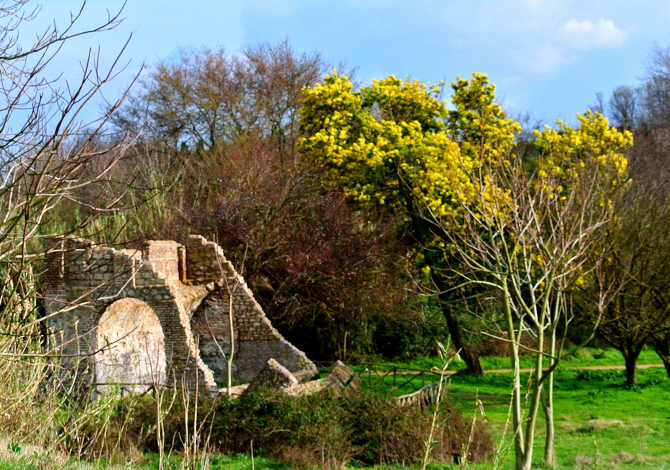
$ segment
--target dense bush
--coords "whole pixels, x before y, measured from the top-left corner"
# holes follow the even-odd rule
[[[180,400],[165,400],[162,415],[165,437],[165,452],[184,452],[188,422],[190,436],[197,429],[199,445],[208,451],[226,454],[248,453],[253,446],[255,453],[277,459],[289,465],[299,467],[339,468],[349,461],[363,465],[386,464],[410,465],[420,463],[423,457],[432,419],[431,411],[412,407],[404,408],[390,404],[387,400],[372,392],[363,392],[347,397],[338,398],[327,393],[295,398],[273,390],[257,390],[236,400],[218,399],[200,399],[196,418],[194,405],[186,411]],[[104,448],[100,426],[93,423],[79,428],[67,444],[87,447],[82,457],[109,457],[110,452],[159,451],[156,436],[157,404],[151,397],[129,398],[119,400],[108,412],[104,436],[107,443],[114,442],[114,447]],[[472,426],[446,401],[441,408],[431,456],[433,461],[452,462],[458,459],[470,437]],[[468,453],[469,461],[480,461],[488,458],[493,451],[492,441],[484,423],[478,423],[473,431]]]
[[[412,407],[402,408],[391,404],[377,394],[366,392],[338,399],[328,393],[296,398],[269,391],[262,391],[247,395],[238,401],[220,404],[212,435],[212,442],[223,452],[244,452],[249,450],[252,439],[267,455],[297,466],[340,467],[344,462],[354,461],[361,464],[418,464],[423,457],[432,417],[430,411]],[[448,405],[442,408],[432,453],[434,460],[451,462],[457,459],[469,437],[470,425],[464,422],[459,412]],[[468,458],[475,461],[484,459],[492,452],[492,442],[484,426],[480,425],[475,428]]]

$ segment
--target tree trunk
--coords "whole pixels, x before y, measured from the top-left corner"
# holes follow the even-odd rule
[[[664,335],[661,337],[654,336],[653,341],[654,350],[662,360],[668,376],[670,379],[670,337]]]
[[[461,329],[456,317],[453,312],[451,305],[443,300],[442,307],[442,311],[445,318],[452,342],[455,348],[459,353],[460,357],[463,359],[467,366],[467,372],[476,376],[483,377],[485,373],[482,367],[477,354],[472,350],[463,337]],[[440,300],[442,300],[443,295],[440,295]]]
[[[667,358],[662,358],[663,363],[666,371],[666,373],[670,379],[670,360]]]
[[[503,280],[504,300],[503,304],[507,330],[509,338],[510,357],[513,370],[513,382],[511,411],[513,426],[513,437],[515,449],[515,470],[524,470],[525,449],[524,444],[525,443],[522,422],[523,420],[521,391],[519,349],[512,313],[509,300],[509,292],[506,280]]]
[[[553,373],[552,376],[548,378],[544,388],[543,389],[542,403],[545,416],[545,425],[546,431],[544,457],[543,464],[551,468],[556,468],[555,437],[554,418],[553,395]]]
[[[638,356],[639,355],[631,354],[624,355],[625,360],[626,376],[626,384],[630,385],[634,385],[638,383],[636,373],[636,364]]]
[[[537,418],[542,396],[543,386],[541,379],[543,371],[544,332],[543,325],[538,325],[536,342],[535,346],[537,349],[535,360],[534,373],[530,385],[531,396],[527,411],[525,435],[523,469],[531,470],[535,439]]]
[[[554,379],[553,371],[546,380],[542,393],[542,403],[545,416],[545,426],[546,432],[544,457],[543,464],[551,468],[556,468],[555,433],[553,397]],[[551,329],[550,356],[550,360],[549,367],[553,366],[557,362],[556,345],[556,330],[555,327]]]

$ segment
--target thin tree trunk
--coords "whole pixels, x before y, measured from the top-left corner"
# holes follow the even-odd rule
[[[554,374],[551,372],[544,385],[542,393],[542,403],[545,416],[545,423],[546,435],[545,442],[544,459],[543,464],[551,468],[555,468],[556,464],[555,439],[555,432],[554,413],[553,400]],[[550,356],[549,366],[552,367],[558,359],[556,352],[557,344],[555,324],[551,329],[550,350],[549,352]],[[555,315],[554,322],[556,321],[557,315]]]
[[[517,341],[516,332],[513,322],[512,312],[510,307],[509,298],[509,294],[506,281],[503,281],[503,289],[504,311],[507,330],[510,340],[509,344],[512,367],[514,371],[513,376],[512,405],[512,417],[514,433],[515,461],[515,470],[523,470],[525,453],[522,420],[523,419],[521,401],[520,363],[519,358],[519,346]]]
[[[543,355],[538,353],[536,359],[532,388],[531,401],[528,410],[528,415],[526,419],[525,451],[522,470],[531,470],[535,433],[535,428],[542,394],[543,386],[540,382],[543,370]],[[540,326],[537,333],[537,351],[543,351],[544,345],[544,332]]]
[[[483,377],[485,373],[478,356],[472,349],[463,337],[461,328],[456,317],[453,312],[452,306],[445,301],[440,294],[440,300],[443,300],[442,305],[442,311],[445,318],[452,342],[456,350],[460,351],[459,354],[466,364],[468,372],[476,376]]]
[[[545,415],[545,423],[546,435],[544,455],[544,459],[543,464],[554,469],[556,465],[555,441],[554,418],[553,395],[553,373],[548,379],[543,389],[542,396],[543,408]]]
[[[666,373],[670,379],[670,359],[666,357],[667,358],[661,358],[663,362],[666,372]]]

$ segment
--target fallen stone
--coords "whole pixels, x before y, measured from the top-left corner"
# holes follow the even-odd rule
[[[313,363],[309,362],[306,366],[307,367],[292,373],[300,383],[302,383],[318,379],[319,377],[319,371]]]
[[[263,367],[249,384],[247,390],[252,390],[260,388],[271,388],[283,391],[287,391],[299,384],[298,380],[288,369],[277,362],[274,358],[269,358],[264,367]]]
[[[338,360],[333,366],[327,378],[331,381],[330,389],[335,390],[339,393],[349,394],[357,392],[360,388],[362,384],[362,381],[358,375],[354,373],[352,369],[351,369],[342,362]]]
[[[232,399],[237,398],[243,394],[246,390],[248,388],[249,384],[240,384],[242,385],[232,386],[230,389],[230,395]],[[228,387],[218,389],[218,393],[221,395],[228,395]]]
[[[272,358],[268,360],[265,366],[254,378],[243,393],[247,390],[251,390],[264,387],[278,390],[292,396],[304,396],[328,390],[337,395],[347,395],[358,392],[363,381],[350,368],[340,361],[336,362],[327,376],[323,378],[300,383],[296,376]],[[306,374],[314,375],[312,371],[305,371]]]

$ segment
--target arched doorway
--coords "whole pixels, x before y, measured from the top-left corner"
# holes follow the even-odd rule
[[[95,355],[95,374],[97,391],[102,392],[111,387],[119,386],[124,391],[140,393],[149,390],[152,385],[164,385],[166,376],[165,338],[158,317],[148,304],[133,298],[125,298],[115,302],[106,309],[98,323],[96,337],[98,351]]]

